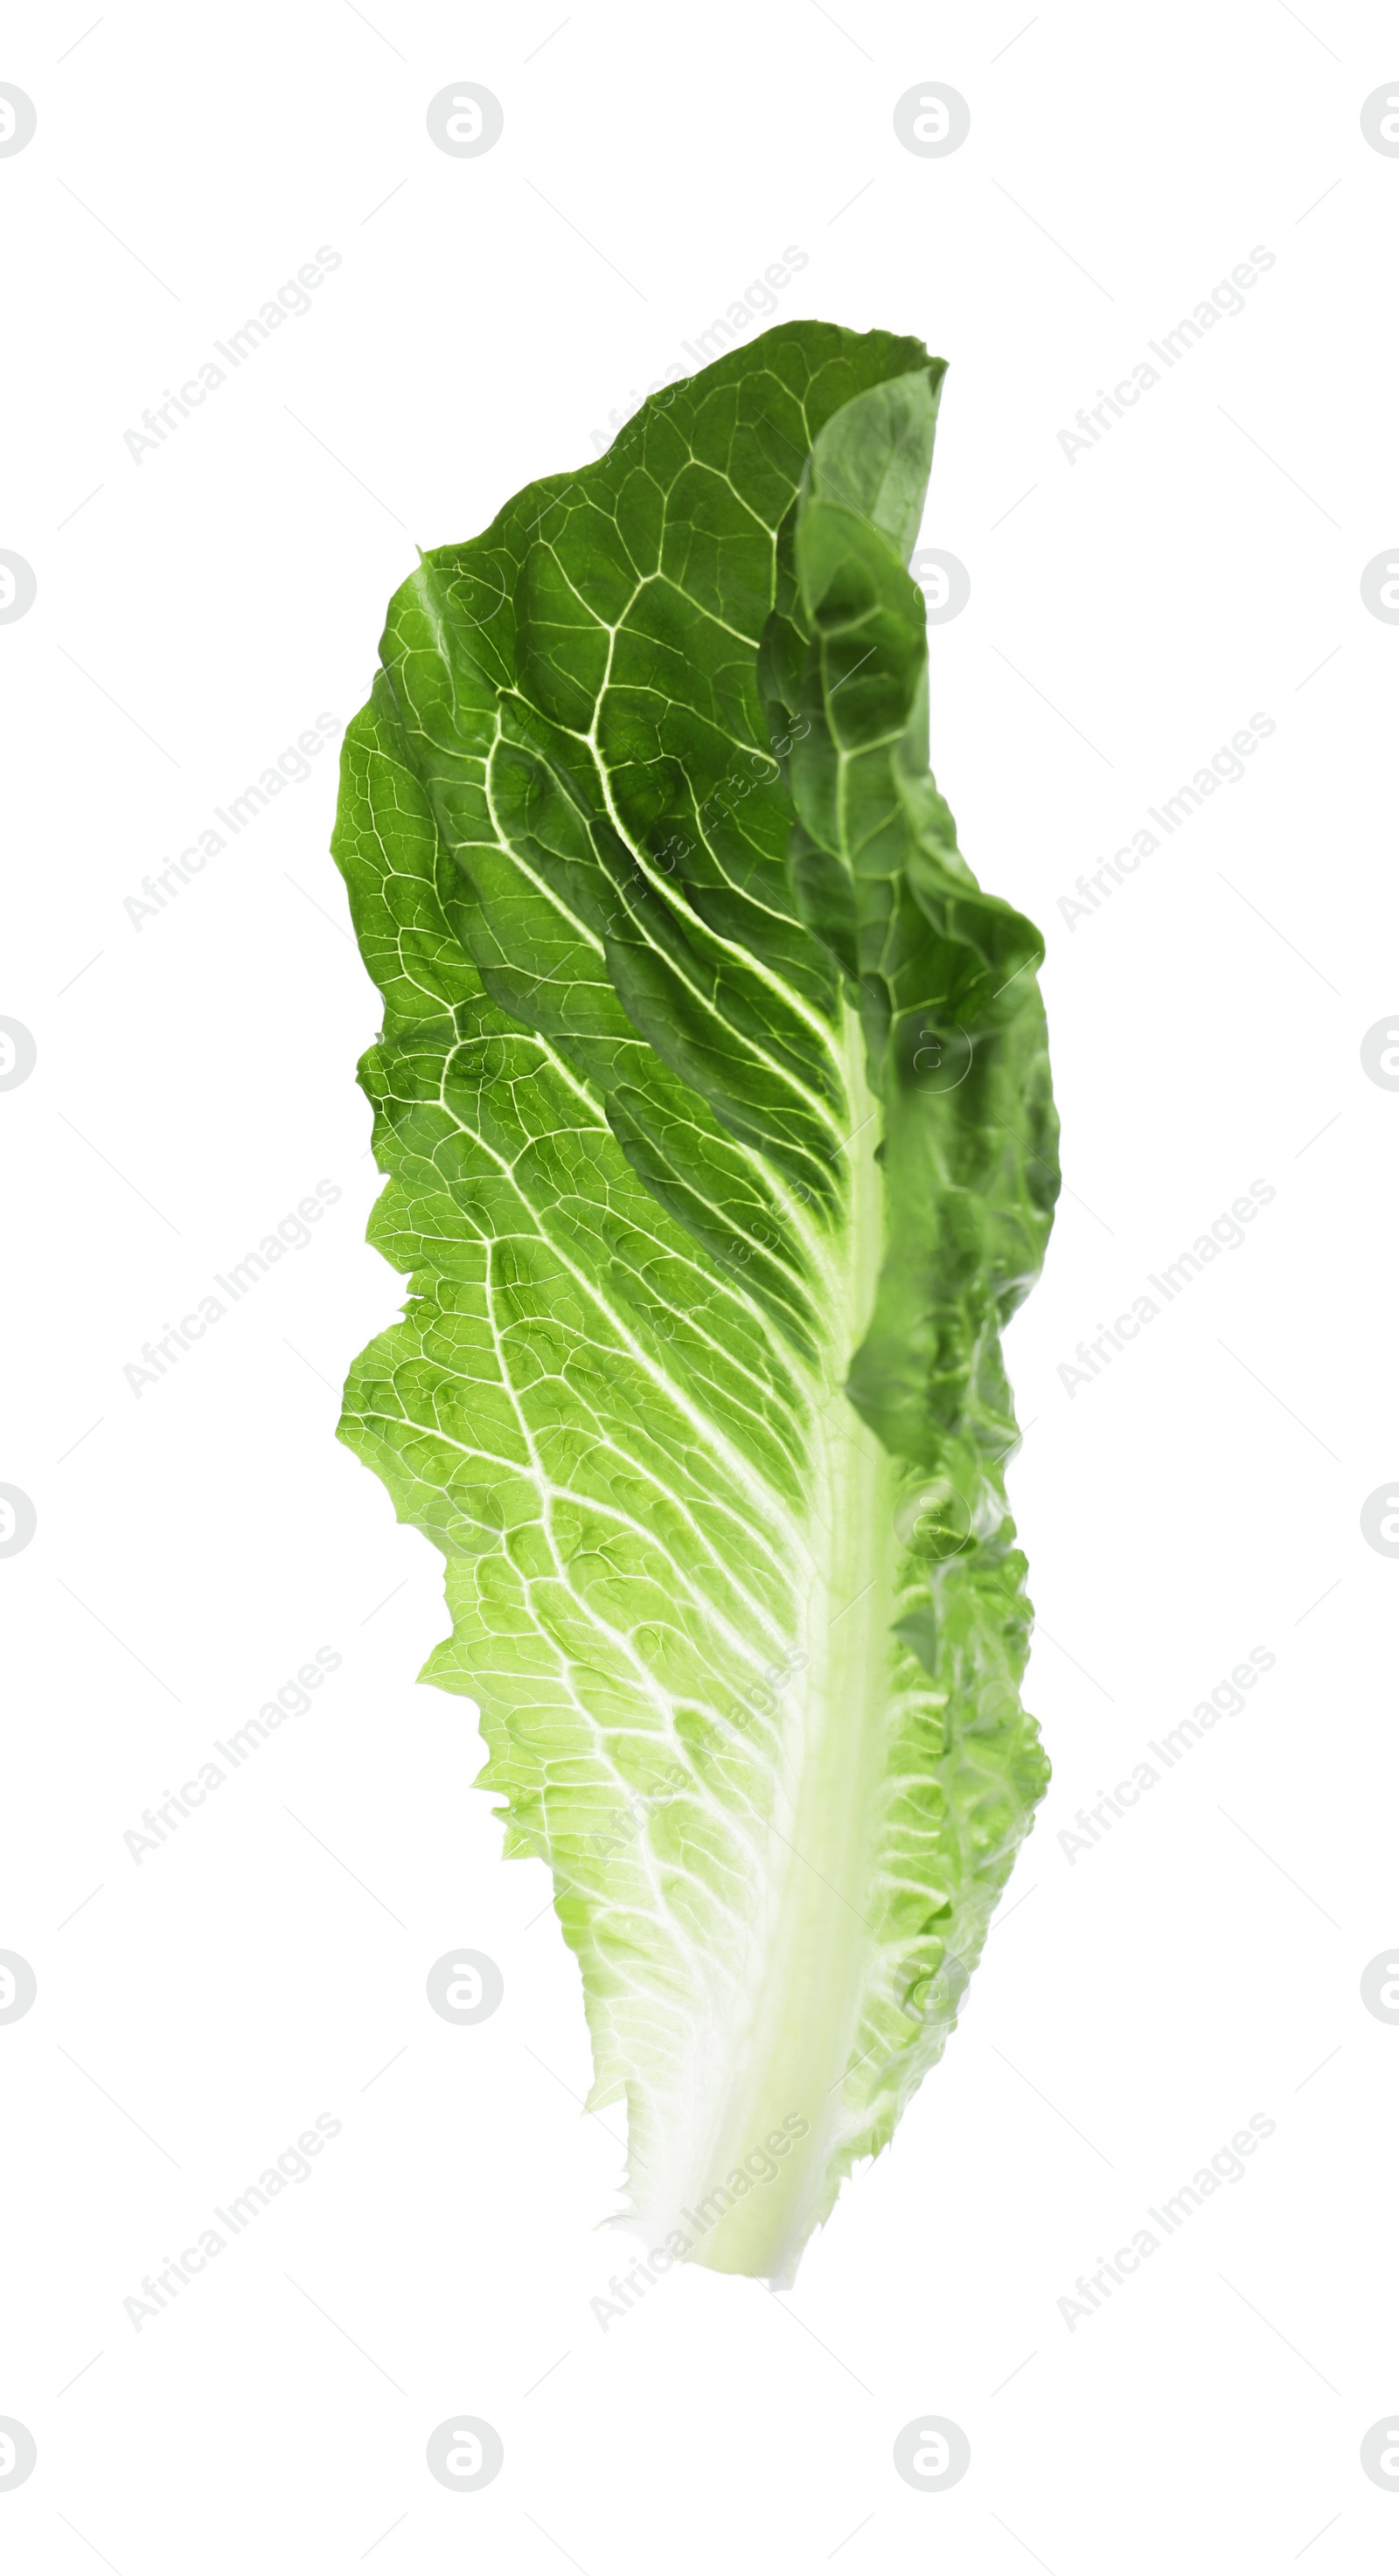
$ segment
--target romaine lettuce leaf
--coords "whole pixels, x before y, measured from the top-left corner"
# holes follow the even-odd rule
[[[422,1677],[478,1702],[509,1852],[543,1856],[583,1982],[600,2105],[626,2098],[631,2222],[653,2243],[717,2268],[786,2280],[854,2163],[879,2151],[945,2039],[1048,1770],[1019,1694],[1030,1616],[1002,1476],[1017,1436],[998,1335],[1040,1269],[1058,1181],[1035,930],[974,882],[928,768],[926,615],[907,567],[922,509],[943,366],[915,341],[794,322],[650,400],[602,460],[519,493],[482,537],[431,552],[392,600],[371,700],[347,732],[334,847],[385,1023],[361,1067],[385,1185],[369,1238],[412,1283],[406,1312],[353,1367],[340,1434],[443,1552],[452,1629]]]

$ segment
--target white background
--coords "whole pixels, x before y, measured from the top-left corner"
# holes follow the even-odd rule
[[[225,10],[57,3],[7,11],[0,72],[36,101],[36,138],[0,168],[7,280],[1,542],[35,567],[37,603],[1,630],[9,912],[0,1007],[35,1033],[37,1070],[0,1099],[11,1250],[2,1480],[33,1496],[38,1535],[0,1567],[8,1631],[0,1942],[34,1964],[38,2001],[0,2036],[6,2111],[0,2408],[34,2433],[39,2465],[0,2505],[15,2570],[539,2570],[1028,2570],[1392,2568],[1399,2504],[1361,2472],[1360,2439],[1399,2397],[1390,2329],[1396,2029],[1363,2008],[1360,1973],[1394,1935],[1393,1563],[1362,1539],[1361,1505],[1399,1466],[1392,1346],[1396,1097],[1362,1071],[1361,1037],[1397,1004],[1391,744],[1399,632],[1361,604],[1361,569],[1394,540],[1393,248],[1399,165],[1362,139],[1361,102],[1399,72],[1393,10],[1375,5],[959,6],[752,5],[483,8],[303,0]],[[346,1363],[397,1311],[398,1281],[361,1240],[376,1183],[353,1065],[377,1021],[330,858],[334,751],[138,930],[122,902],[324,711],[345,723],[367,691],[384,604],[423,547],[472,534],[529,478],[577,462],[788,244],[810,256],[779,311],[919,334],[951,361],[924,537],[968,566],[971,604],[933,635],[933,760],[981,879],[1040,922],[1067,1185],[1044,1279],[1009,1340],[1026,1445],[1011,1480],[1041,1618],[1028,1685],[1056,1771],[956,2037],[883,2160],[850,2183],[789,2294],[686,2268],[604,2333],[589,2306],[617,2264],[618,2115],[580,2116],[588,2060],[577,1984],[536,1863],[500,1863],[471,1708],[412,1680],[444,1625],[439,1560],[332,1435]],[[138,1398],[123,1369],[323,1177],[343,1195],[300,1249]],[[139,2333],[122,2304],[322,2112],[343,2125],[312,2169]],[[323,1645],[343,1661],[314,1699],[139,1867],[123,1835]],[[1058,1368],[1256,1178],[1276,1199],[1140,1340],[1070,1397]],[[1057,901],[1259,710],[1276,732],[1155,858],[1071,929]],[[122,435],[324,244],[342,264],[255,357],[138,464]],[[1277,1658],[1267,1678],[1085,1856],[1058,1835],[1257,1644]],[[1276,264],[1134,411],[1070,464],[1056,436],[1259,244]],[[1248,2166],[1072,2331],[1057,2303],[1257,2112],[1276,2126]],[[425,1973],[455,1943],[500,1961],[505,2004],[476,2029],[433,2016]],[[456,2408],[500,2429],[504,2472],[468,2496],[428,2476],[426,2437]],[[427,137],[426,102],[464,77],[502,100],[504,137],[481,159],[449,159]],[[893,2438],[923,2408],[966,2428],[971,2472],[943,2495],[899,2480]],[[894,136],[894,101],[930,78],[964,93],[972,132],[951,158],[916,158]]]

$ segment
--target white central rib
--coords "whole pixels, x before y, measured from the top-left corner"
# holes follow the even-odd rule
[[[831,1376],[811,1461],[810,1589],[798,1649],[807,1665],[782,1695],[790,1715],[789,1749],[768,1832],[767,1877],[730,2026],[695,2051],[699,2119],[644,2224],[688,2236],[691,2259],[718,2269],[787,2278],[821,2206],[838,2127],[841,2080],[852,2058],[872,1928],[867,1916],[876,1803],[885,1768],[893,1589],[893,1460],[843,1394],[843,1381],[869,1321],[883,1248],[882,1176],[874,1155],[881,1126],[864,1075],[864,1041],[857,1017],[846,1010],[844,1035],[851,1122],[849,1222],[844,1234],[839,1310],[832,1316]],[[719,2098],[705,2095],[705,2065],[725,2072]],[[750,2177],[748,2192],[732,2194],[727,2179],[738,2168]]]

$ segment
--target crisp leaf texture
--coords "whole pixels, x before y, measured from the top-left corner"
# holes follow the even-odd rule
[[[347,733],[334,847],[385,1023],[361,1067],[385,1186],[370,1239],[412,1282],[406,1312],[353,1367],[341,1433],[444,1554],[452,1629],[422,1677],[478,1702],[510,1851],[544,1857],[583,1981],[600,2104],[626,2098],[631,2223],[673,2255],[785,2281],[853,2164],[879,2150],[945,2039],[1048,1770],[1018,1693],[1030,1619],[1002,1478],[1016,1433],[998,1335],[1040,1267],[1058,1181],[1035,930],[973,880],[928,769],[925,611],[907,567],[922,509],[943,366],[914,341],[794,322],[651,400],[602,460],[525,489],[478,539],[433,551],[393,599],[371,699]]]

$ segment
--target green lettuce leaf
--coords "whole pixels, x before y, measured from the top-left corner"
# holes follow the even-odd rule
[[[1058,1179],[1035,929],[972,878],[928,768],[926,615],[910,573],[944,368],[916,341],[794,322],[652,399],[602,460],[526,488],[478,539],[434,550],[393,598],[370,701],[347,732],[334,848],[385,1023],[360,1070],[386,1175],[369,1238],[412,1283],[405,1313],[352,1369],[340,1433],[444,1554],[452,1629],[422,1677],[477,1701],[509,1852],[544,1857],[582,1978],[600,2104],[627,2102],[629,2221],[674,2256],[785,2281],[854,2163],[879,2151],[945,2040],[1048,1770],[1019,1694],[1031,1619],[1002,1476],[1017,1434],[998,1336],[1041,1266]]]

